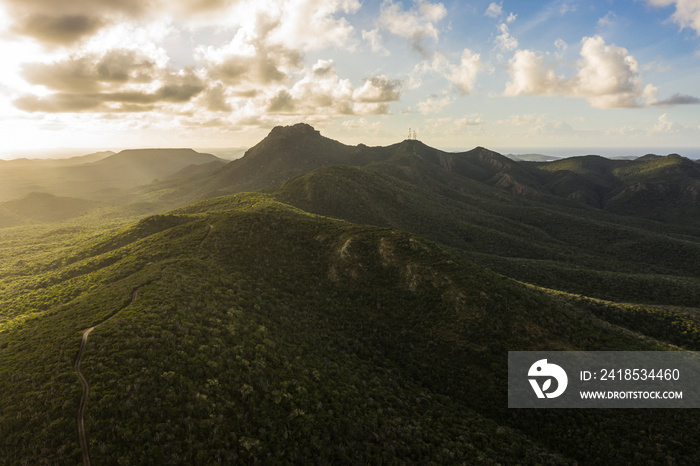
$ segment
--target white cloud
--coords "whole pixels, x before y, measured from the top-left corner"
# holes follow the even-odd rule
[[[404,10],[402,3],[395,3],[391,0],[385,0],[381,6],[379,25],[393,34],[410,40],[412,47],[419,51],[425,52],[425,39],[430,38],[437,41],[439,37],[439,31],[436,24],[447,15],[447,11],[442,3],[432,3],[426,0],[417,0],[412,10]]]
[[[472,115],[462,118],[458,119],[454,121],[454,124],[459,127],[476,126],[480,125],[484,123],[483,119],[478,115]]]
[[[512,23],[517,19],[517,15],[511,12],[508,17],[507,16],[506,22],[510,24],[511,23]]]
[[[674,123],[670,119],[668,113],[665,113],[659,116],[656,124],[653,129],[654,132],[662,132],[667,133],[672,131],[674,127]]]
[[[559,14],[563,15],[568,13],[577,11],[577,5],[565,2],[563,3],[562,3],[559,9]]]
[[[504,126],[513,127],[513,126],[518,127],[534,125],[541,125],[548,117],[547,115],[539,114],[527,114],[523,115],[512,115],[504,120],[499,120],[495,122],[496,125],[500,125]]]
[[[600,108],[635,107],[640,105],[639,100],[644,94],[638,62],[633,56],[629,55],[627,49],[613,45],[606,45],[603,39],[599,36],[584,38],[581,51],[582,64],[578,74],[572,83],[572,94],[586,97],[592,106]]]
[[[370,123],[366,118],[360,118],[358,119],[346,120],[341,123],[341,127],[355,130],[357,129],[370,130],[374,131],[381,128],[381,122],[377,121],[378,122]]]
[[[696,0],[647,0],[647,4],[657,7],[662,7],[674,5],[676,9],[674,13],[671,17],[673,21],[680,25],[681,28],[690,27],[694,29],[699,36],[700,34],[700,1]]]
[[[344,18],[336,18],[335,15],[340,12],[350,14],[357,12],[362,4],[356,0],[288,0],[281,3],[279,9],[268,18],[276,24],[269,34],[269,38],[273,43],[289,48],[307,50],[313,50],[331,46],[342,48],[352,48],[352,41],[349,40],[353,32],[353,26]],[[270,10],[258,7],[259,14],[267,14]]]
[[[303,77],[290,87],[279,87],[271,89],[253,101],[260,117],[267,114],[292,115],[307,117],[317,116],[336,117],[342,115],[379,115],[389,113],[389,103],[399,100],[401,83],[382,75],[367,78],[359,88],[355,88],[348,79],[342,79],[338,76],[333,60],[319,60],[312,68],[305,68]]]
[[[617,18],[617,16],[613,11],[609,11],[606,15],[598,20],[597,25],[600,27],[612,26],[615,22]]]
[[[496,37],[495,41],[498,48],[504,51],[510,51],[515,50],[518,46],[518,40],[511,36],[508,27],[505,23],[501,23],[498,28],[501,34]]]
[[[418,74],[427,71],[433,71],[445,77],[454,87],[457,92],[463,95],[467,95],[473,91],[479,73],[484,67],[479,54],[475,53],[468,49],[464,49],[461,55],[459,64],[450,63],[448,59],[442,54],[436,53],[432,63],[422,65],[415,70],[413,74]],[[418,79],[414,76],[411,80],[414,81]]]
[[[450,72],[448,79],[451,83],[455,85],[460,93],[464,95],[472,92],[475,84],[478,73],[484,68],[480,58],[480,54],[474,53],[468,49],[464,49],[461,56],[459,66],[450,65]]]
[[[553,95],[562,92],[564,78],[560,76],[556,75],[553,65],[547,62],[543,56],[528,50],[518,50],[510,61],[509,72],[511,76],[511,80],[507,83],[504,94],[507,96],[530,95]]]
[[[364,30],[362,32],[362,38],[370,43],[372,52],[385,56],[389,56],[390,52],[386,49],[382,43],[382,37],[379,30],[376,28],[370,31]]]
[[[652,104],[656,98],[656,88],[650,85],[644,87],[637,60],[626,49],[615,45],[607,45],[600,36],[583,38],[577,75],[567,79],[556,74],[554,64],[546,60],[544,56],[528,50],[519,50],[510,61],[510,70],[511,80],[507,83],[504,95],[513,96],[528,94],[533,95],[564,95],[572,97],[586,98],[591,106],[598,108],[638,107]]]
[[[431,96],[426,100],[418,103],[418,111],[423,115],[441,113],[445,108],[451,104],[453,100],[449,96],[445,96],[439,99],[437,97]]]
[[[400,81],[392,80],[385,76],[381,75],[366,79],[364,85],[353,92],[353,99],[358,102],[369,103],[383,103],[395,101],[399,100],[399,89],[401,85]]]
[[[502,3],[499,4],[495,3],[491,3],[485,12],[484,15],[492,18],[496,18],[500,16],[503,12],[502,5]]]

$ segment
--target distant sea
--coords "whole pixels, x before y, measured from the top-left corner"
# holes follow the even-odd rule
[[[649,154],[666,155],[675,153],[691,159],[700,159],[700,147],[691,148],[687,147],[680,148],[670,146],[668,147],[500,147],[487,147],[490,149],[505,155],[510,154],[538,154],[564,158],[567,157],[589,155],[598,155],[609,158],[614,157],[637,157]],[[468,148],[443,148],[443,150],[450,152],[460,152],[473,149],[473,146]]]

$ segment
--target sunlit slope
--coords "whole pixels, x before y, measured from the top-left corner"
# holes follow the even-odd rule
[[[188,149],[142,149],[122,151],[116,154],[106,153],[96,154],[100,157],[86,156],[62,161],[52,160],[11,161],[0,163],[0,202],[19,198],[32,192],[41,192],[59,196],[77,197],[92,200],[113,200],[124,194],[122,190],[129,190],[141,185],[150,183],[157,179],[164,179],[189,166],[207,164],[221,160],[210,154],[204,154]]]
[[[531,464],[597,461],[619,463],[641,456],[659,461],[697,462],[697,437],[685,427],[695,419],[687,412],[515,411],[505,408],[507,351],[521,349],[668,349],[669,345],[609,324],[564,299],[524,287],[468,261],[456,253],[401,231],[353,224],[309,214],[257,193],[215,199],[142,221],[119,232],[90,240],[28,274],[31,266],[16,264],[19,286],[7,287],[0,304],[14,303],[13,314],[0,325],[0,456],[12,464],[77,462],[80,458],[74,420],[81,388],[72,366],[83,329],[96,325],[83,354],[82,370],[90,384],[86,421],[94,464],[161,462],[198,464],[244,462],[344,463],[403,462],[430,464],[490,462]]]
[[[84,215],[101,207],[102,203],[83,199],[62,197],[41,193],[31,193],[23,197],[12,201],[0,202],[0,228],[11,226],[38,223],[58,222]]]
[[[200,174],[189,179],[169,180],[144,187],[139,191],[143,196],[165,200],[177,205],[183,205],[195,201],[231,193],[268,190],[275,187],[289,179],[321,167],[337,165],[365,165],[374,161],[385,160],[392,155],[386,148],[378,147],[374,148],[363,145],[351,146],[323,136],[310,125],[301,123],[292,126],[276,127],[260,142],[245,152],[244,156],[213,172]]]

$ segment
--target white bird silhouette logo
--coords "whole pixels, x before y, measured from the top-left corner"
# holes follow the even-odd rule
[[[548,377],[543,383],[541,387],[536,379],[528,379],[538,398],[555,398],[559,396],[565,391],[568,384],[568,378],[566,372],[559,365],[547,363],[547,359],[542,359],[535,362],[529,369],[528,376],[533,377]],[[547,392],[551,386],[552,378],[556,379],[557,383],[556,390],[550,393]]]

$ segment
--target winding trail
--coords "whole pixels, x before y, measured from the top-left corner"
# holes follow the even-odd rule
[[[79,444],[82,451],[83,465],[90,466],[91,462],[89,451],[89,445],[87,437],[87,433],[85,428],[84,415],[89,389],[89,385],[84,375],[81,370],[80,366],[84,349],[87,343],[90,332],[100,325],[108,321],[121,311],[133,303],[136,299],[139,291],[135,290],[129,303],[102,321],[95,325],[84,330],[82,336],[80,347],[74,363],[74,368],[78,376],[82,388],[82,392],[77,413],[77,423]]]
[[[204,243],[211,233],[213,229],[213,225],[209,224],[208,223],[208,227],[209,229],[206,235],[202,241],[200,243],[198,247],[201,249]]]
[[[82,338],[79,351],[74,364],[74,368],[79,378],[82,388],[82,393],[79,404],[77,415],[77,422],[79,442],[82,451],[83,465],[91,465],[84,419],[84,412],[89,389],[89,385],[80,368],[80,364],[82,359],[82,354],[89,334],[95,327],[93,326],[83,331]]]
[[[79,442],[82,453],[83,464],[86,466],[92,466],[89,450],[89,446],[84,419],[84,415],[89,389],[89,385],[87,380],[82,372],[80,367],[85,346],[86,346],[89,334],[93,330],[98,326],[108,321],[127,307],[134,303],[138,294],[138,290],[134,290],[131,301],[102,321],[87,329],[83,330],[82,337],[78,353],[74,363],[74,369],[79,379],[82,388],[82,392],[77,413],[77,423]],[[209,236],[213,229],[213,225],[208,224],[208,232],[198,246],[200,250],[204,243]],[[161,272],[161,278],[165,278],[165,267]]]

